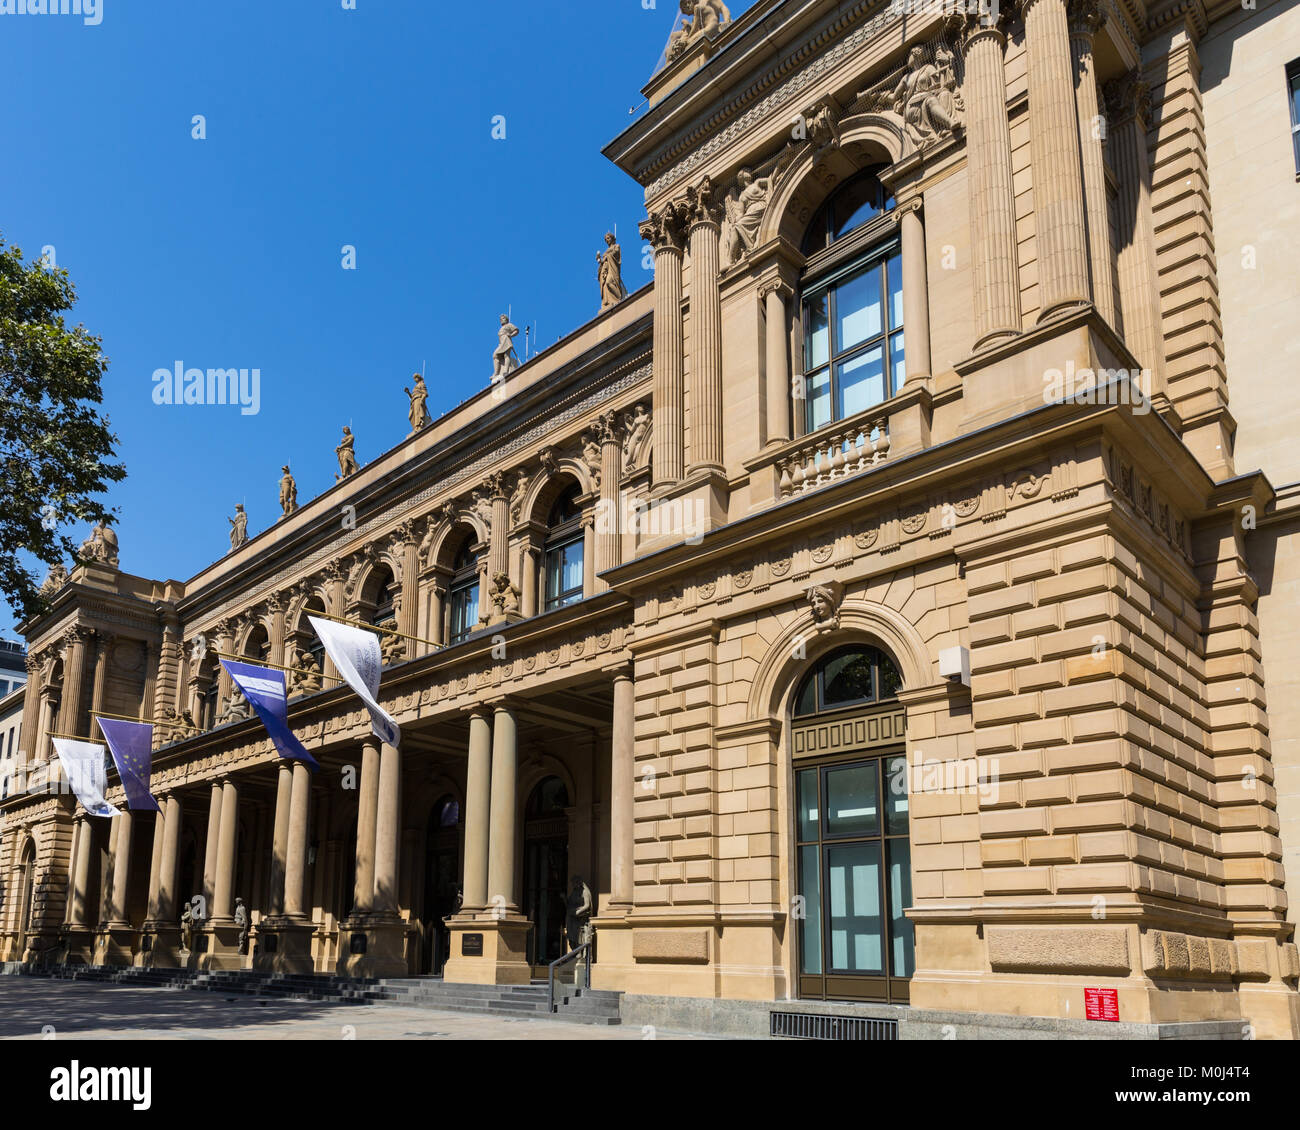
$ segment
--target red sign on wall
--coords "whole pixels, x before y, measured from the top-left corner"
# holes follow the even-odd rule
[[[1118,994],[1117,989],[1085,988],[1085,1013],[1088,1020],[1108,1021],[1115,1022],[1119,1021]]]

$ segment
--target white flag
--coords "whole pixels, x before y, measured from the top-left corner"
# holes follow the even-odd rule
[[[70,786],[88,814],[103,817],[111,817],[118,814],[119,810],[105,800],[107,782],[105,756],[107,751],[105,746],[97,743],[55,738],[53,743]]]
[[[308,618],[341,676],[364,702],[371,716],[373,734],[386,744],[397,747],[400,741],[400,730],[394,719],[380,707],[376,699],[378,692],[382,667],[382,656],[379,638],[376,634],[350,626],[309,616]]]

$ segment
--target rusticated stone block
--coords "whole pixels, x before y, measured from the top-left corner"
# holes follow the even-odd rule
[[[1269,959],[1269,949],[1274,943],[1261,939],[1249,939],[1237,941],[1239,977],[1244,980],[1268,980],[1270,976]]]
[[[636,962],[707,963],[709,959],[708,950],[708,930],[697,929],[693,930],[636,930],[633,939],[633,957]]]
[[[1131,966],[1126,932],[1121,928],[1093,927],[1070,927],[1048,928],[995,926],[987,929],[987,943],[990,962],[995,971],[1090,973],[1123,975],[1130,972]]]

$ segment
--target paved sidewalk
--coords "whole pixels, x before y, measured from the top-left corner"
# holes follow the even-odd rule
[[[703,1035],[619,1026],[595,1026],[540,1019],[501,1017],[389,1005],[345,1005],[328,1002],[260,1001],[251,997],[159,989],[124,988],[14,976],[0,977],[0,1039],[53,1039],[340,1040],[426,1039],[431,1040],[562,1040],[629,1041],[649,1039],[708,1039]]]

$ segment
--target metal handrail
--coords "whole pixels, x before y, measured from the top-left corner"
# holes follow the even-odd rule
[[[584,959],[583,966],[583,981],[582,988],[590,989],[591,943],[587,942],[582,944],[573,950],[548,964],[548,1013],[556,1013],[555,993],[556,976],[559,968],[569,963]]]

